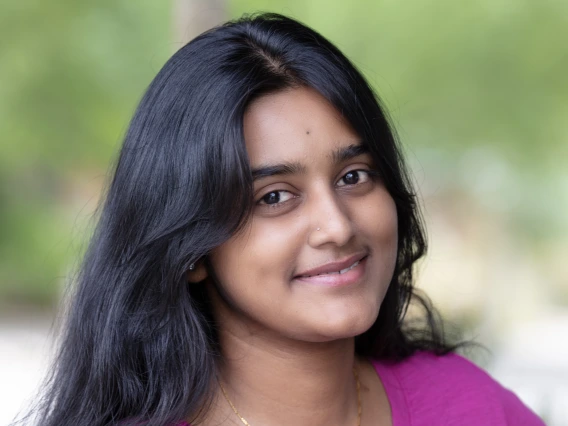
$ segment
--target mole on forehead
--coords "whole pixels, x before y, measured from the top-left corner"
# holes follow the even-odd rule
[[[310,130],[308,128],[306,131],[307,136],[308,135],[310,134]]]

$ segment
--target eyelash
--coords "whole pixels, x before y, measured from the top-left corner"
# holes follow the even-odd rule
[[[290,191],[282,190],[273,190],[275,191],[270,191],[263,196],[259,200],[256,204],[262,206],[269,208],[277,208],[284,204],[290,200],[281,201],[272,204],[262,203],[263,200],[269,195],[273,193],[290,193]],[[347,172],[339,179],[339,181],[343,180],[348,174],[356,172],[359,174],[363,173],[367,175],[367,180],[375,181],[378,177],[378,172],[374,170],[364,169],[355,169]],[[367,181],[360,183],[340,185],[341,188],[359,185],[368,182]],[[294,195],[291,199],[296,198]]]

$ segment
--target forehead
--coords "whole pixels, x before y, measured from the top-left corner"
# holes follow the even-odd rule
[[[275,93],[264,96],[251,103],[244,116],[244,135],[247,150],[252,167],[260,163],[271,163],[277,161],[308,161],[313,157],[329,156],[340,148],[360,143],[359,137],[337,110],[322,96],[313,89],[301,87]]]

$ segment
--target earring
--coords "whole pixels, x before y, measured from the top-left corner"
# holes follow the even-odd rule
[[[189,267],[190,272],[191,271],[195,270],[195,263],[191,263]]]
[[[315,230],[319,231],[321,229],[319,227]]]

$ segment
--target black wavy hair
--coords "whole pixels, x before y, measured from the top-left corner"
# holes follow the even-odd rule
[[[185,282],[189,265],[204,257],[240,229],[250,215],[252,203],[252,178],[243,136],[243,115],[250,102],[263,95],[294,87],[308,86],[324,96],[346,119],[368,147],[386,187],[395,201],[398,217],[398,255],[395,271],[377,320],[370,329],[355,339],[356,354],[396,362],[424,349],[441,355],[456,349],[445,341],[440,320],[429,302],[413,289],[413,265],[425,253],[426,243],[416,199],[394,131],[376,95],[354,65],[328,40],[299,22],[275,13],[246,16],[203,33],[174,54],[151,82],[132,119],[100,209],[100,217],[78,273],[60,348],[36,412],[39,424],[47,426],[168,425],[203,414],[211,400],[219,353],[214,321],[205,292]],[[406,309],[414,298],[423,308],[423,320],[418,325],[405,320]]]

